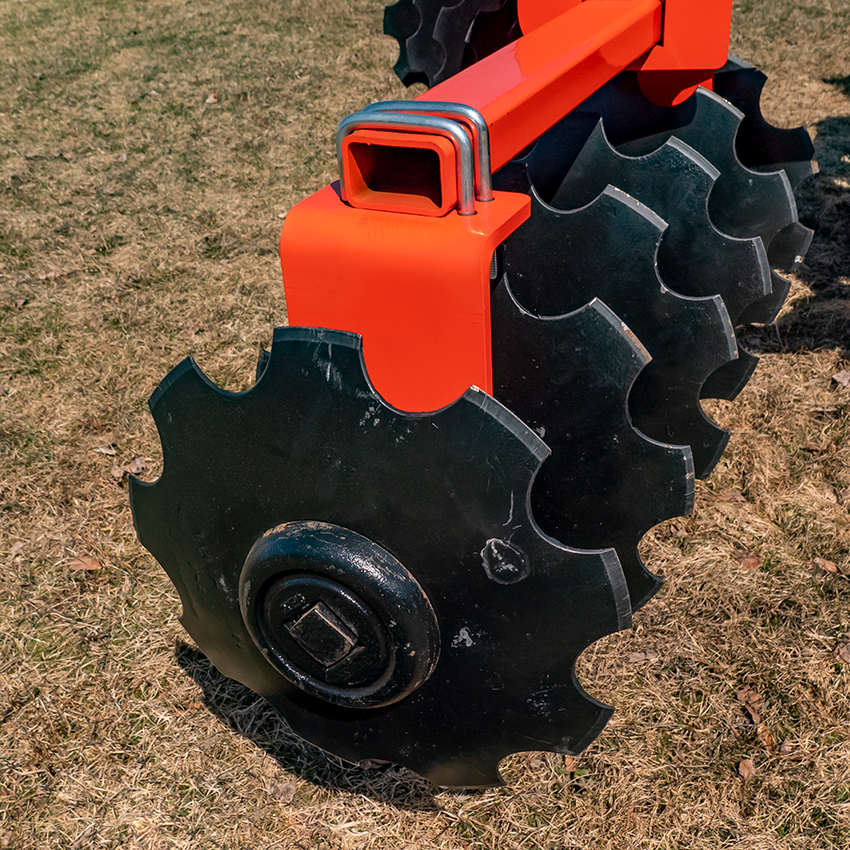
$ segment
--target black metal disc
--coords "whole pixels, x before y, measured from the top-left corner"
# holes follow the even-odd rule
[[[589,134],[590,122],[602,118],[608,140],[621,153],[632,156],[649,153],[674,136],[698,152],[719,171],[711,191],[708,207],[712,221],[723,233],[742,238],[760,237],[766,250],[771,273],[771,292],[744,307],[737,320],[741,322],[773,322],[790,290],[790,283],[775,271],[791,269],[805,257],[813,232],[799,223],[792,185],[780,165],[751,167],[741,161],[739,151],[755,144],[747,134],[753,123],[729,101],[703,88],[676,107],[657,107],[646,98],[640,88],[638,74],[626,71],[613,79],[563,120],[549,135],[560,137],[559,150],[554,159],[562,178],[580,150],[578,142]],[[536,184],[544,187],[553,182],[552,163],[538,164],[533,155],[530,160]],[[738,364],[739,381],[743,379],[743,364]],[[809,142],[797,155],[808,155]],[[758,109],[758,95],[748,103]],[[801,127],[794,134],[802,133],[807,141],[808,136]],[[758,78],[763,86],[764,76],[756,72]]]
[[[604,189],[606,183],[616,186],[648,206],[669,224],[658,252],[659,273],[667,286],[679,294],[697,297],[721,295],[733,324],[738,324],[743,310],[771,293],[771,274],[764,246],[760,238],[744,239],[727,236],[715,227],[708,212],[708,198],[720,173],[694,150],[673,137],[659,148],[645,155],[632,157],[621,154],[610,145],[600,120],[552,198],[552,206],[571,210],[588,203]],[[739,360],[726,364],[704,383],[702,397],[733,398],[749,377],[757,359],[739,344]]]
[[[742,238],[761,237],[771,270],[771,292],[750,302],[737,315],[736,322],[773,322],[790,290],[790,283],[775,270],[791,269],[805,257],[813,232],[799,223],[791,182],[779,165],[750,167],[742,163],[738,151],[753,143],[746,136],[752,122],[728,101],[702,88],[676,107],[656,107],[642,93],[637,73],[625,72],[611,80],[545,135],[526,158],[531,180],[546,201],[552,197],[581,150],[596,121],[603,119],[606,137],[619,152],[634,157],[652,152],[673,136],[689,145],[719,170],[707,206],[713,223],[725,234]],[[744,356],[741,363],[729,367],[708,386],[723,397],[734,397],[735,391],[745,384],[756,362]],[[808,141],[797,154],[810,157]],[[758,107],[758,90],[748,102]],[[809,139],[803,129],[793,132]]]
[[[714,75],[714,91],[737,107],[745,116],[741,131],[738,136],[737,148],[741,161],[749,167],[771,170],[784,170],[794,188],[814,173],[813,161],[814,149],[810,136],[804,127],[786,129],[773,126],[763,117],[761,110],[761,93],[767,80],[765,74],[745,61],[730,54],[728,63]]]
[[[509,274],[501,279],[492,300],[494,394],[546,439],[553,451],[536,477],[530,498],[534,517],[544,532],[568,544],[582,548],[615,547],[622,562],[634,610],[643,605],[659,588],[662,582],[644,567],[635,548],[648,528],[666,519],[690,512],[693,502],[693,467],[689,448],[661,444],[644,436],[630,424],[626,401],[633,382],[650,358],[617,316],[597,299],[570,315],[540,317],[526,312],[512,296]]]
[[[738,357],[731,321],[720,296],[696,298],[682,296],[668,289],[658,275],[655,258],[667,224],[658,216],[626,194],[609,186],[587,206],[571,211],[556,210],[542,202],[535,189],[530,189],[532,205],[530,218],[503,245],[502,264],[515,300],[529,313],[539,316],[556,316],[571,313],[598,296],[636,335],[653,359],[641,370],[629,395],[629,410],[633,424],[648,437],[667,444],[688,445],[692,450],[696,476],[705,477],[720,458],[729,436],[705,416],[699,402],[702,384],[718,367]],[[493,327],[494,350],[502,347],[501,329]],[[522,337],[513,337],[515,343],[522,348]],[[641,478],[638,470],[634,487]],[[525,412],[514,410],[524,419]]]
[[[695,150],[719,171],[709,198],[709,212],[716,227],[728,235],[743,238],[761,237],[773,265],[784,267],[771,256],[770,245],[777,233],[797,220],[796,204],[790,182],[784,171],[759,171],[746,166],[739,157],[736,144],[746,117],[735,106],[714,92],[699,88],[689,99],[674,107],[657,107],[647,99],[640,88],[638,74],[626,72],[617,76],[584,102],[563,121],[579,124],[602,118],[609,142],[621,153],[633,157],[650,153],[673,136]]]
[[[770,273],[765,251],[760,239],[736,239],[719,231],[709,216],[708,199],[720,172],[693,149],[672,138],[661,147],[645,155],[632,157],[619,153],[608,141],[600,120],[550,202],[554,207],[573,210],[590,202],[609,185],[615,186],[649,207],[669,224],[658,253],[659,272],[668,287],[680,294],[692,296],[721,295],[734,323],[742,310],[755,300],[770,293]]]
[[[131,482],[131,500],[138,536],[170,575],[183,601],[182,623],[217,668],[266,697],[301,736],[349,761],[373,758],[399,762],[442,785],[474,787],[499,784],[498,761],[507,754],[528,749],[577,752],[596,738],[612,711],[586,695],[574,679],[575,658],[592,642],[629,624],[631,604],[615,553],[572,551],[539,532],[528,511],[530,485],[549,449],[530,429],[487,394],[472,388],[448,408],[429,414],[406,414],[390,408],[375,394],[364,371],[359,336],[311,328],[278,328],[261,379],[245,393],[228,393],[211,384],[189,359],[175,368],[150,398],[163,446],[164,471],[156,483]],[[251,636],[240,607],[240,578],[251,549],[272,529],[289,522],[315,522],[347,529],[390,555],[424,592],[439,625],[439,657],[432,671],[406,696],[380,708],[343,706],[305,691],[273,665]],[[305,639],[320,661],[343,656],[360,627],[331,587],[331,597],[308,598],[305,613],[324,602],[305,625],[319,634]],[[385,622],[374,595],[337,577],[336,581]],[[323,555],[298,576],[329,578],[321,564],[335,559]],[[299,621],[286,615],[270,628],[272,640]],[[288,600],[285,587],[272,606]]]

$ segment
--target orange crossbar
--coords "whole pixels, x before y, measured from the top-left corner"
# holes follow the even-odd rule
[[[662,3],[658,0],[587,0],[419,96],[419,101],[450,101],[468,104],[482,113],[490,129],[492,168],[498,169],[606,83],[657,44],[662,33]]]
[[[431,410],[450,403],[472,383],[491,392],[490,293],[490,262],[495,248],[529,216],[529,197],[498,191],[490,203],[475,202],[475,215],[461,216],[451,212],[441,218],[353,207],[341,202],[335,187],[329,187],[295,206],[289,213],[281,237],[281,256],[290,322],[362,333],[364,357],[373,384],[389,403],[409,411]],[[426,93],[420,100],[464,102],[481,112],[490,127],[492,167],[497,169],[592,93],[658,42],[661,29],[661,0],[588,0]]]

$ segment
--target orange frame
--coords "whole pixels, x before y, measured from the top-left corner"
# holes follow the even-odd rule
[[[440,209],[434,214],[411,214],[409,199],[381,198],[371,210],[367,192],[361,193],[361,208],[343,203],[336,183],[291,208],[281,235],[281,261],[290,323],[345,330],[362,334],[365,363],[375,388],[392,406],[409,411],[430,411],[451,403],[472,384],[492,392],[490,321],[490,265],[496,247],[529,216],[530,201],[526,195],[497,192],[490,203],[475,202],[475,215],[462,216]],[[531,30],[516,41],[418,97],[420,101],[447,101],[467,104],[481,112],[490,129],[492,167],[498,169],[619,72],[631,66],[645,70],[645,87],[672,101],[725,62],[732,0],[563,0],[563,6],[547,0],[519,0],[520,21]],[[429,141],[439,158],[442,185],[450,187],[448,149]],[[349,138],[349,146],[387,137],[358,129]],[[413,147],[424,144],[421,137],[410,142]],[[552,7],[563,12],[552,18]]]

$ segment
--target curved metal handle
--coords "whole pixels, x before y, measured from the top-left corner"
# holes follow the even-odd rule
[[[340,175],[340,187],[343,200],[347,198],[342,163],[342,141],[357,129],[381,127],[392,130],[430,132],[446,136],[451,139],[457,152],[459,165],[457,177],[458,211],[460,215],[474,215],[475,182],[474,177],[474,156],[472,144],[466,131],[457,121],[428,114],[416,115],[402,113],[372,112],[365,111],[347,116],[339,124],[336,136],[337,152]]]
[[[472,107],[462,103],[443,101],[387,101],[374,103],[364,108],[362,112],[424,113],[438,115],[461,119],[468,123],[473,131],[476,159],[476,200],[485,202],[493,200],[492,187],[492,177],[490,153],[489,128],[481,113]]]

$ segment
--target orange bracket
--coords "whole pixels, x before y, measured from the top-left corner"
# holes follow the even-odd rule
[[[634,65],[642,71],[674,71],[697,72],[701,70],[711,72],[720,68],[727,62],[733,0],[665,0],[662,38],[660,43]]]
[[[432,117],[434,132],[451,137],[458,159],[459,215],[408,215],[383,210],[358,208],[350,203],[345,166],[342,170],[343,187],[329,187],[295,206],[288,214],[281,237],[281,258],[290,322],[361,333],[365,361],[376,390],[392,405],[408,411],[433,410],[451,403],[471,385],[492,391],[490,323],[490,267],[496,247],[529,216],[530,202],[526,195],[495,192],[492,201],[474,200],[475,181],[482,190],[482,154],[475,159],[472,141],[481,137],[462,129],[459,121]],[[435,112],[452,103],[467,104],[482,114],[490,133],[490,160],[496,169],[656,42],[660,33],[661,7],[658,0],[594,0],[581,5],[418,98],[433,103]],[[338,155],[351,174],[355,149],[341,144],[363,129],[421,132],[422,115],[380,113],[351,115],[340,124]],[[479,165],[478,182],[468,177]],[[355,189],[355,203],[364,198]]]
[[[690,96],[698,85],[711,88],[713,72],[725,64],[728,52],[731,22],[732,0],[664,0],[662,31],[659,43],[632,64],[630,68],[641,72],[638,77],[640,85],[646,96],[656,105],[665,106],[678,103]],[[527,34],[549,22],[557,16],[579,4],[583,0],[518,0],[518,16],[521,32]]]
[[[557,17],[582,2],[584,0],[518,0],[517,6],[518,20],[521,32],[526,35]]]
[[[341,203],[337,184],[333,184],[290,209],[281,235],[281,257],[289,320],[292,325],[309,325],[361,333],[364,357],[373,386],[392,406],[409,411],[430,411],[450,404],[472,384],[492,393],[490,334],[490,270],[494,249],[530,215],[530,199],[524,195],[496,191],[490,203],[475,202],[475,216],[450,214],[441,218],[354,208]]]

